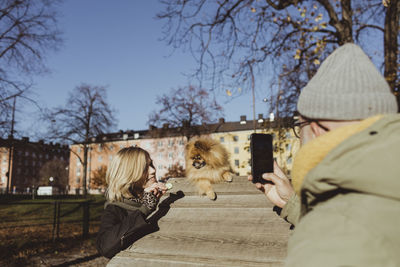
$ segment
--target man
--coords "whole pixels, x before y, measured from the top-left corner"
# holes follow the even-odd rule
[[[273,184],[256,184],[257,188],[263,191],[269,200],[282,208],[281,216],[296,226],[288,245],[287,266],[400,266],[400,116],[397,112],[397,103],[387,83],[365,53],[355,44],[345,44],[333,52],[323,63],[318,71],[301,92],[298,102],[299,120],[294,128],[299,136],[302,145],[295,158],[292,173],[292,184],[275,163],[274,173],[263,174],[263,178]]]

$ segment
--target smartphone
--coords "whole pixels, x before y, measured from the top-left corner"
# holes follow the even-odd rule
[[[252,183],[260,183],[264,184],[268,182],[262,178],[262,173],[269,173],[273,172],[273,167],[274,163],[273,156],[273,140],[272,135],[266,134],[252,133],[250,139],[251,164],[251,173],[253,178]]]

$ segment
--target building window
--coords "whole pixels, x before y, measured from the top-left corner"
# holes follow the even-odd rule
[[[184,145],[184,141],[183,140],[179,140],[179,145]]]
[[[239,147],[234,147],[234,152],[235,154],[239,154]]]
[[[109,149],[112,151],[114,149],[114,145],[110,145]]]
[[[224,137],[220,137],[220,142],[223,143],[224,143]]]
[[[26,151],[25,154],[25,156],[29,156],[29,151]]]
[[[158,170],[162,170],[163,168],[163,166],[162,165],[158,165]]]
[[[237,159],[236,158],[234,162],[236,167],[239,167],[239,160]]]
[[[168,154],[168,158],[171,159],[173,158],[173,152],[169,152]]]
[[[81,148],[82,147],[78,146],[77,151],[77,153],[80,153],[81,152]]]
[[[162,147],[163,146],[163,142],[162,141],[158,141],[158,147]]]
[[[113,157],[111,154],[109,157],[109,161],[112,161]]]
[[[233,136],[233,141],[236,142],[240,139],[239,138],[238,136]]]
[[[102,162],[102,156],[98,156],[98,161],[101,162]]]
[[[80,183],[80,178],[78,177],[76,177],[76,183],[80,184],[78,183]]]
[[[171,140],[169,140],[168,143],[168,147],[172,147],[174,144],[175,143]]]
[[[161,153],[159,153],[158,156],[159,159],[162,159],[163,158],[163,154]]]
[[[126,146],[122,144],[118,147],[120,147],[120,149],[122,149]]]

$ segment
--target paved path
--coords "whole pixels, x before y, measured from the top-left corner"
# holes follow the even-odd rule
[[[289,234],[289,225],[275,214],[272,210],[272,206],[258,190],[244,177],[235,177],[234,182],[215,185],[214,187],[218,197],[216,201],[212,201],[195,193],[195,188],[184,179],[172,179],[173,187],[170,194],[166,194],[160,202],[165,202],[155,214],[158,219],[159,230],[152,233],[140,239],[127,249],[118,254],[108,263],[107,267],[122,266],[172,266],[176,267],[185,266],[282,266],[286,253],[287,242]]]

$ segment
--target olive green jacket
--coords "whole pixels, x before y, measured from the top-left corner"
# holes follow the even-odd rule
[[[301,186],[300,199],[296,196],[291,199],[283,210],[281,215],[289,221],[297,225],[289,241],[286,266],[400,266],[400,115],[396,114],[383,117],[364,130],[347,138],[327,154],[305,177]]]

